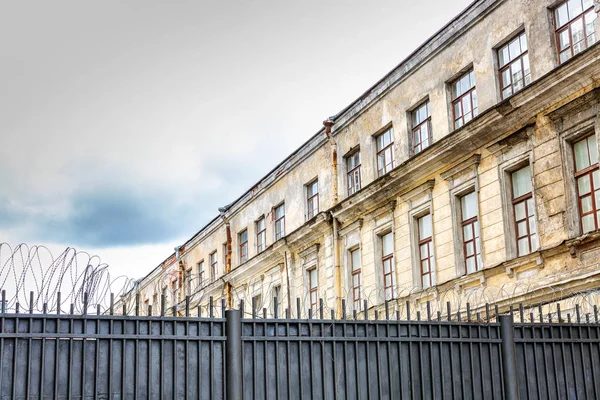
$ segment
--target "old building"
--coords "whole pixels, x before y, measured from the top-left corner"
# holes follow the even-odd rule
[[[231,306],[241,300],[272,311],[274,298],[295,317],[298,297],[303,315],[321,308],[341,314],[343,299],[347,314],[361,310],[365,301],[376,309],[385,303],[398,310],[408,301],[413,310],[423,310],[428,300],[433,310],[462,309],[468,300],[475,311],[490,301],[502,306],[519,301],[534,305],[585,298],[593,304],[600,279],[600,174],[598,154],[600,83],[600,48],[596,45],[600,4],[591,0],[477,0],[345,109],[324,122],[322,129],[210,222],[139,283],[137,291],[143,304],[157,308],[160,295],[165,293],[168,307],[179,304],[188,294],[193,305],[207,306],[210,296]]]

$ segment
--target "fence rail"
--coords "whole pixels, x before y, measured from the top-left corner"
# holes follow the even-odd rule
[[[166,309],[162,301],[161,315],[114,315],[114,307],[109,307],[106,314],[36,314],[31,310],[0,310],[0,399],[384,399],[546,399],[600,399],[600,327],[597,310],[584,316],[578,308],[564,320],[559,308],[555,317],[545,318],[540,307],[534,316],[521,306],[502,315],[496,306],[484,306],[481,313],[471,313],[469,305],[463,313],[425,313],[412,320],[409,309],[403,317],[385,305],[377,313],[366,310],[350,319],[324,319],[323,311],[316,310],[315,319],[292,319],[289,310],[282,310],[283,318],[259,318],[255,310],[248,319],[238,310],[224,310],[223,304],[215,307],[224,317],[217,318],[211,308],[203,318],[201,310],[194,314],[187,305],[180,316],[164,316]]]

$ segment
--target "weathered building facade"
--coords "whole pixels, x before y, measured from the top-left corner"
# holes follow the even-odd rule
[[[598,155],[600,84],[600,48],[596,44],[600,3],[589,0],[477,0],[347,108],[325,122],[323,128],[248,191],[232,203],[144,279],[136,287],[143,305],[156,308],[163,293],[169,307],[181,303],[188,294],[193,305],[207,306],[210,297],[234,305],[240,300],[271,310],[276,297],[280,309],[289,308],[296,317],[296,298],[300,298],[303,313],[323,307],[341,314],[344,300],[346,312],[361,311],[365,300],[372,306],[403,307],[408,300],[414,310],[422,310],[427,301],[443,313],[448,302],[458,310],[469,300],[474,310],[487,302],[545,304],[580,296],[595,302],[594,290],[600,286],[600,175]]]

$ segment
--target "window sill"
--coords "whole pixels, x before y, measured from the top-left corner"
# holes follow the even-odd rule
[[[595,241],[600,239],[600,230],[595,230],[597,231],[592,231],[571,239],[565,241],[565,245],[569,248],[569,252],[572,258],[577,257],[577,248],[581,246]]]
[[[461,276],[455,286],[456,293],[462,293],[466,289],[471,288],[475,286],[486,286],[487,280],[483,269],[478,271],[472,272],[465,275]]]
[[[540,269],[544,267],[543,259],[539,248],[538,250],[523,256],[520,256],[508,261],[504,262],[504,266],[505,270],[507,276],[511,278],[516,277],[517,272],[520,272],[535,268]]]

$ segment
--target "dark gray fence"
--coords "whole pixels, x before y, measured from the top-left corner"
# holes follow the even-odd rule
[[[224,397],[224,381],[225,319],[209,319],[162,317],[97,316],[5,314],[0,316],[0,388],[2,399],[155,399],[190,398],[215,399]]]
[[[216,318],[211,311],[204,317],[190,315],[188,306],[180,316],[154,316],[125,316],[111,315],[112,306],[107,315],[39,314],[0,310],[0,398],[6,399],[363,399],[600,399],[600,326],[597,313],[565,321],[548,319],[535,321],[533,315],[500,315],[497,309],[486,308],[484,315],[467,313],[432,317],[429,312],[423,320],[402,319],[398,313],[363,313],[360,319],[324,319],[322,311],[313,319],[291,319],[286,309],[283,318],[257,318],[254,310],[251,318],[242,319],[239,311],[227,311],[224,318]]]
[[[343,321],[251,320],[243,322],[243,394],[245,399],[267,398],[274,399],[375,399],[396,398],[419,399],[424,398],[503,399],[499,324],[458,323],[445,321]]]

